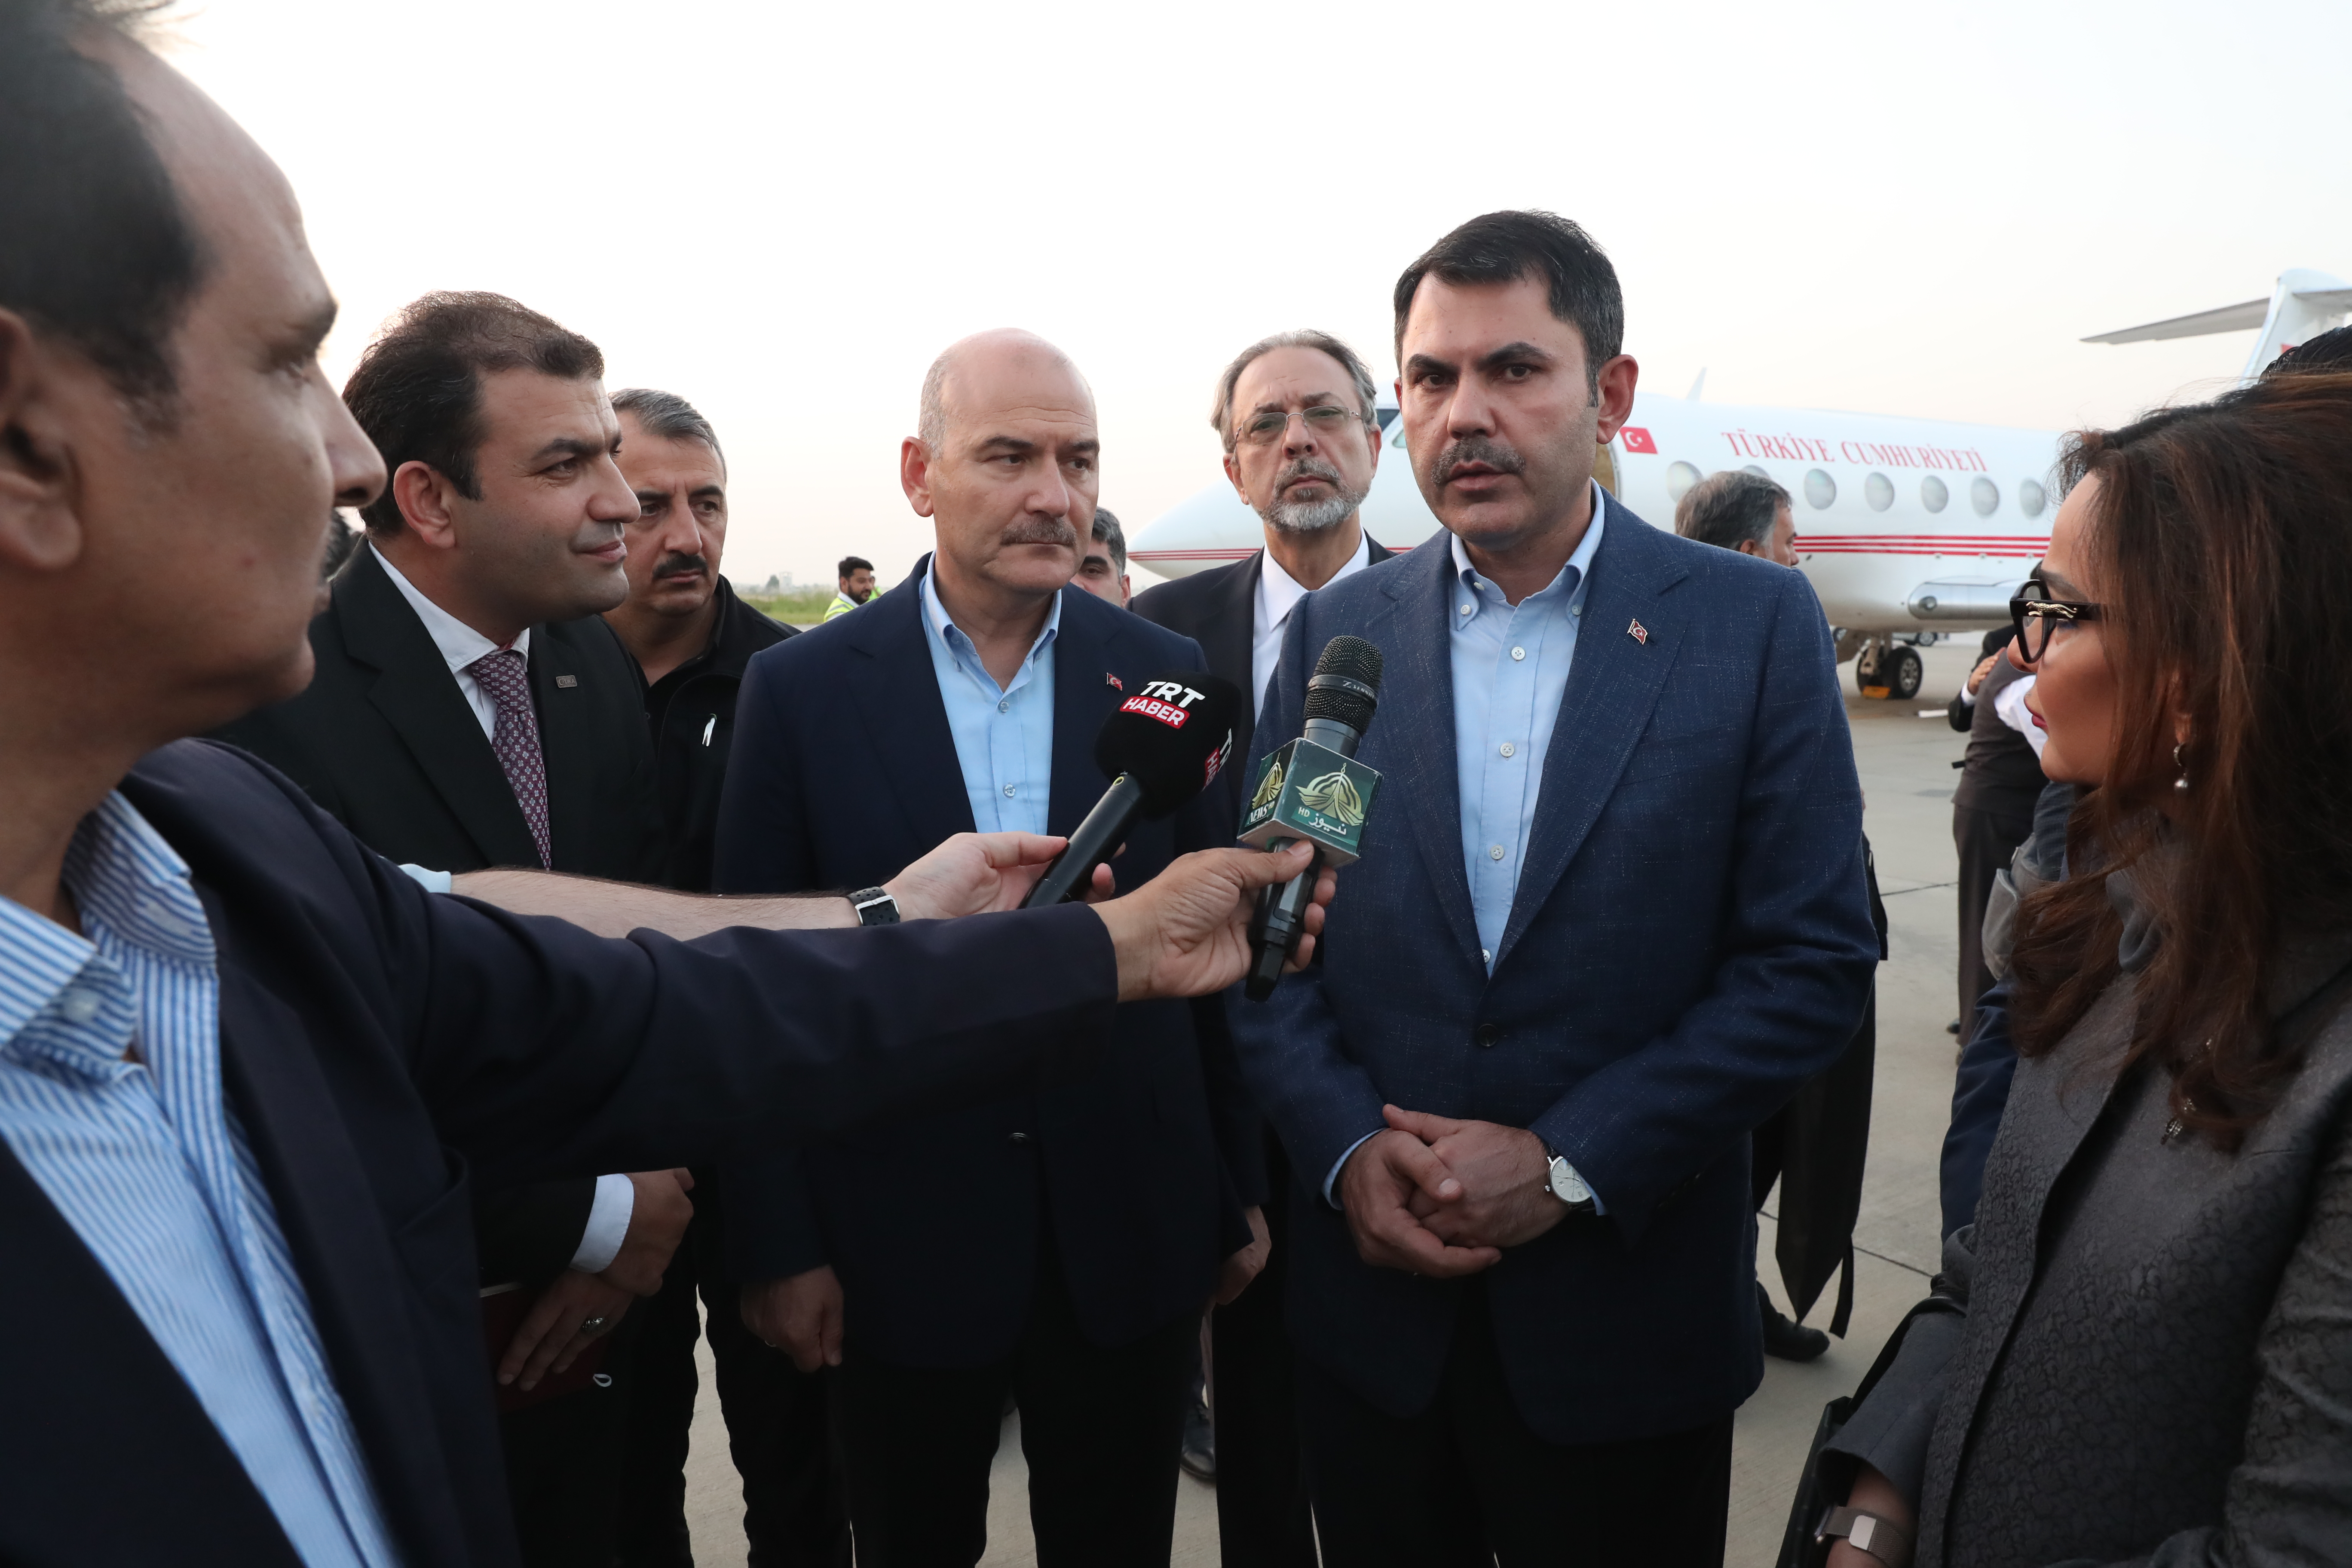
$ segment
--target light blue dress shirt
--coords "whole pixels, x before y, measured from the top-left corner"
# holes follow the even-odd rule
[[[80,826],[63,873],[86,937],[0,898],[0,1136],[106,1271],[237,1458],[305,1563],[316,1568],[387,1568],[397,1562],[352,1422],[334,1383],[301,1282],[252,1152],[223,1095],[219,1032],[219,982],[213,935],[184,862],[120,795],[113,795]]]
[[[1001,687],[983,665],[971,638],[951,622],[937,595],[929,568],[920,585],[926,637],[977,830],[1045,833],[1049,807],[1054,727],[1055,650],[1062,604],[1057,592],[1042,629],[1008,687]]]
[[[1508,921],[1536,812],[1542,773],[1572,663],[1591,563],[1603,532],[1606,502],[1597,479],[1592,483],[1591,521],[1577,548],[1551,584],[1512,606],[1497,585],[1476,572],[1457,535],[1449,538],[1454,574],[1449,642],[1462,842],[1481,955],[1490,973]],[[1336,1179],[1367,1136],[1346,1150],[1322,1185],[1326,1201],[1335,1203]]]

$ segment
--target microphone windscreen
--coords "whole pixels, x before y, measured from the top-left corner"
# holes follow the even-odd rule
[[[1327,720],[1345,724],[1360,734],[1368,730],[1376,708],[1383,662],[1381,648],[1363,638],[1344,635],[1332,637],[1326,645],[1308,682],[1302,714],[1306,721]]]
[[[1128,774],[1141,787],[1143,815],[1153,819],[1170,815],[1200,795],[1233,758],[1234,740],[1243,700],[1239,689],[1231,682],[1204,672],[1181,671],[1146,679],[1119,702],[1098,732],[1094,760],[1108,779]]]

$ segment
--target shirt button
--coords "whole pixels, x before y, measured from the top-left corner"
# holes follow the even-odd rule
[[[1008,797],[1014,797],[1016,794],[1016,786],[1010,784],[1005,784],[1003,791],[1003,795]]]
[[[1570,613],[1572,616],[1580,616],[1580,606],[1571,606]]]
[[[1009,698],[1000,700],[997,706],[998,711],[1004,712],[1009,710]]]
[[[1472,605],[1468,604],[1465,604],[1460,606],[1460,614],[1466,616],[1471,614],[1473,609]]]
[[[1505,858],[1506,850],[1504,846],[1498,844],[1490,847],[1489,853],[1490,860],[1500,861]]]
[[[1481,948],[1481,953],[1482,963],[1491,963],[1492,960],[1491,950]]]
[[[1499,751],[1501,755],[1506,758],[1512,757],[1515,753],[1516,748],[1514,743],[1507,742],[1500,743]]]
[[[1515,647],[1511,650],[1511,657],[1516,661],[1523,661],[1526,657],[1524,647]]]
[[[93,1019],[100,1009],[101,1002],[98,995],[89,990],[76,989],[67,993],[61,1003],[61,1010],[68,1020],[76,1025],[86,1025]]]
[[[1025,1131],[1015,1131],[1010,1134],[1009,1142],[1014,1145],[1025,1145],[1031,1142],[1031,1135]]]

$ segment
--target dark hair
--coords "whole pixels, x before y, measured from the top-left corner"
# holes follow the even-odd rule
[[[76,43],[105,32],[133,40],[138,20],[157,5],[129,0],[0,0],[0,305],[72,344],[153,425],[168,423],[177,386],[169,340],[206,274],[206,254],[121,79],[110,67],[81,52]]]
[[[425,463],[446,478],[467,499],[480,499],[475,458],[487,433],[481,426],[481,375],[520,368],[567,380],[602,377],[604,359],[593,342],[500,294],[469,291],[428,293],[405,307],[365,351],[342,391],[345,403],[382,455],[388,477],[410,460]],[[405,526],[390,484],[361,514],[372,531],[390,535]]]
[[[2352,326],[2333,328],[2284,352],[2261,372],[2264,375],[2352,370]]]
[[[1675,507],[1675,532],[1696,542],[1737,551],[1743,542],[1764,543],[1770,536],[1782,510],[1792,508],[1790,494],[1774,480],[1741,470],[1725,470],[1710,476],[1686,491]]]
[[[2019,1048],[2030,1057],[2052,1050],[2119,973],[2120,919],[2106,897],[2106,878],[2137,866],[2135,890],[2164,939],[2137,983],[2137,1014],[2126,1065],[2152,1058],[2172,1075],[2172,1107],[2183,1122],[2229,1148],[2263,1114],[2298,1065],[2272,1026],[2265,993],[2284,945],[2296,934],[2352,927],[2352,626],[2343,609],[2352,599],[2352,374],[2263,377],[2206,404],[2166,409],[2116,432],[2084,431],[2070,437],[2061,467],[2067,486],[2095,477],[2084,548],[2098,571],[2103,649],[2116,685],[2115,750],[2105,782],[2076,808],[2069,828],[2073,879],[2031,896],[2021,909],[2014,956]],[[2169,820],[2179,852],[2147,858],[2167,838]],[[2189,736],[2175,763],[2176,714]]]
[[[1583,342],[1589,384],[1596,396],[1598,368],[1621,352],[1623,325],[1622,296],[1614,269],[1604,252],[1579,225],[1546,211],[1492,212],[1466,222],[1437,242],[1402,274],[1394,289],[1393,305],[1398,359],[1402,367],[1402,342],[1413,300],[1424,277],[1433,275],[1454,286],[1504,285],[1531,276],[1546,281],[1553,317],[1576,328]]]
[[[665,439],[695,439],[707,444],[724,464],[724,452],[711,425],[693,405],[677,395],[654,389],[632,387],[612,394],[611,402],[616,413],[633,416],[647,435]]]
[[[1128,551],[1123,527],[1115,513],[1106,508],[1097,507],[1091,529],[1091,539],[1108,544],[1117,572],[1123,574],[1128,571]]]
[[[871,563],[860,557],[851,555],[842,558],[837,568],[837,579],[845,579],[857,570],[875,571]]]
[[[1210,419],[1227,453],[1234,449],[1237,437],[1232,424],[1232,398],[1240,375],[1259,357],[1280,347],[1303,347],[1319,352],[1333,359],[1347,372],[1365,425],[1376,423],[1377,384],[1368,366],[1348,344],[1332,334],[1315,329],[1299,329],[1269,335],[1240,352],[1222,374]]]

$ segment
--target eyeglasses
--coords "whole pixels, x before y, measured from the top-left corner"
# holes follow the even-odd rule
[[[1239,427],[1238,439],[1255,447],[1273,444],[1286,433],[1293,417],[1302,418],[1312,435],[1334,436],[1351,424],[1370,424],[1360,415],[1340,406],[1328,404],[1310,406],[1295,414],[1271,410],[1262,411],[1251,416]]]
[[[2046,651],[2054,629],[2100,620],[2103,607],[2095,604],[2052,600],[2032,596],[2020,596],[2008,601],[2021,659],[2029,664],[2039,660]]]

